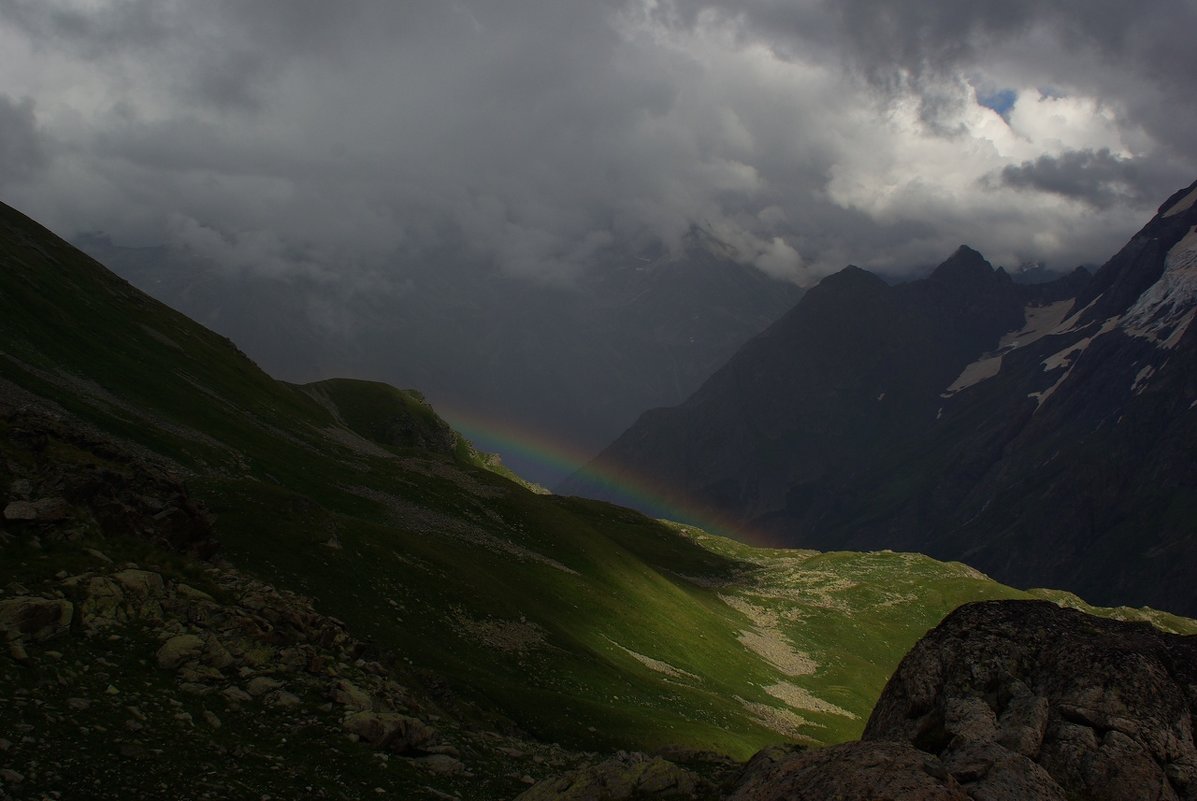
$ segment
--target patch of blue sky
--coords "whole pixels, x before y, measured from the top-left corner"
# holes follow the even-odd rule
[[[1005,118],[1014,105],[1018,98],[1018,93],[1012,89],[1000,89],[990,92],[977,92],[977,101],[979,105],[989,108]]]

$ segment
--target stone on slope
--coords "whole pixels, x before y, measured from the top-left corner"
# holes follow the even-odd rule
[[[40,499],[33,504],[36,515],[36,519],[40,522],[58,522],[66,519],[70,510],[65,499],[57,497]]]
[[[10,521],[33,521],[37,519],[38,514],[37,509],[34,504],[28,501],[13,501],[6,505],[3,512],[4,519]]]
[[[0,601],[0,636],[9,640],[29,639],[37,641],[45,640],[66,632],[69,628],[73,617],[74,607],[71,602],[60,599],[48,599],[24,596],[20,596]]]
[[[283,686],[283,682],[268,676],[258,676],[251,679],[246,686],[247,691],[251,696],[256,697],[263,696],[271,692],[281,689]]]
[[[200,654],[204,646],[204,642],[200,637],[188,634],[171,637],[159,649],[156,654],[157,664],[163,668],[174,668],[185,661],[193,658]]]
[[[627,801],[662,798],[693,799],[710,789],[699,776],[664,759],[637,753],[622,753],[606,761],[543,780],[517,797],[517,801]]]
[[[346,717],[342,724],[346,731],[357,736],[377,749],[385,749],[399,754],[420,750],[431,743],[436,735],[434,730],[418,719],[397,713],[356,712]]]
[[[354,711],[370,711],[373,704],[369,694],[346,679],[338,679],[334,685],[330,693],[332,700]]]
[[[141,598],[154,598],[163,594],[165,587],[161,575],[153,572],[130,568],[115,573],[112,577],[124,590],[126,594]]]
[[[81,604],[81,618],[85,626],[104,627],[125,619],[129,616],[124,608],[125,594],[118,583],[110,578],[96,575],[88,580],[85,597]]]

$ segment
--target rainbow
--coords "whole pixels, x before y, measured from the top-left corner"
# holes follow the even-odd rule
[[[483,450],[498,450],[501,455],[518,457],[568,476],[583,468],[593,457],[591,453],[562,439],[556,439],[539,430],[529,428],[497,416],[485,416],[458,406],[438,401],[434,404],[435,411],[457,431]]]
[[[600,486],[621,505],[633,506],[654,517],[685,523],[759,547],[776,547],[780,545],[776,538],[747,526],[726,515],[696,503],[680,503],[666,499],[680,497],[658,479],[622,468],[596,464],[593,456],[575,445],[501,418],[483,416],[460,407],[437,404],[438,413],[470,441],[482,441],[487,449],[493,449],[569,475],[580,472],[588,481]]]

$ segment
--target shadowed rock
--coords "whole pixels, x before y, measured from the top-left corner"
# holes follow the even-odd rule
[[[37,641],[49,639],[67,631],[72,621],[74,609],[73,604],[64,600],[20,596],[0,601],[0,639],[17,640],[25,638]]]
[[[345,730],[357,736],[377,749],[384,749],[401,754],[419,750],[431,743],[435,736],[435,731],[416,718],[396,713],[357,712],[348,716],[343,723]]]
[[[956,611],[915,646],[900,665],[879,700],[863,735],[866,741],[902,741],[940,758],[949,772],[974,799],[1083,799],[1122,801],[1137,799],[1197,799],[1197,755],[1193,735],[1193,715],[1197,705],[1197,638],[1166,634],[1148,625],[1100,619],[1046,602],[1001,601],[969,604]]]
[[[904,743],[882,742],[858,742],[801,752],[779,759],[764,751],[751,761],[730,801],[824,801],[831,798],[840,801],[968,801],[969,797],[937,758]]]
[[[519,796],[517,801],[633,801],[637,799],[677,798],[684,799],[706,798],[713,788],[693,773],[664,759],[636,753],[618,755],[597,765],[589,766],[544,780]]]

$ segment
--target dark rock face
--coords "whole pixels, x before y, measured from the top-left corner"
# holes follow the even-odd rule
[[[660,479],[659,495],[682,508],[702,508],[748,522],[784,507],[796,488],[812,486],[933,426],[938,395],[971,360],[1023,321],[1022,291],[974,251],[963,247],[925,280],[893,287],[867,271],[850,266],[811,289],[796,308],[744,347],[681,406],[647,412],[594,462],[604,471]],[[584,472],[564,484],[561,491],[636,505],[636,498],[613,495],[588,484]]]
[[[907,744],[891,742],[858,742],[798,753],[778,760],[763,752],[753,759],[729,801],[880,801],[968,801],[969,797],[936,757],[926,754]]]
[[[940,760],[947,772],[973,799],[1091,799],[1095,801],[1128,801],[1132,799],[1197,799],[1197,752],[1192,731],[1197,702],[1197,638],[1165,634],[1149,626],[1095,618],[1045,602],[1002,602],[971,603],[956,611],[914,647],[900,665],[879,700],[864,733],[864,741],[909,743]]]

